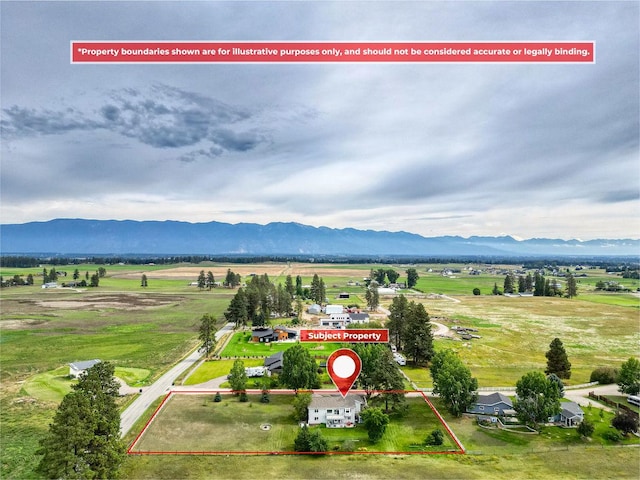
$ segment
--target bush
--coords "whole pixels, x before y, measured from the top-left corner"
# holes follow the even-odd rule
[[[269,393],[267,392],[263,392],[261,396],[260,401],[262,403],[269,403],[270,401]]]
[[[592,371],[590,378],[590,382],[598,382],[601,384],[612,384],[617,382],[619,372],[617,368],[605,366],[603,367],[599,367]]]
[[[481,292],[479,288],[474,288],[473,291],[473,295],[477,296],[482,294],[481,293]]]
[[[214,398],[214,402],[219,403],[217,402],[221,402],[222,398],[220,392],[217,392]]]
[[[629,433],[636,432],[639,426],[639,422],[638,415],[632,412],[627,411],[623,410],[619,410],[615,417],[612,420],[611,425],[618,430],[622,432],[625,436]]]
[[[239,400],[241,402],[246,402],[248,401],[248,397],[246,391],[242,391],[241,393],[240,391]]]
[[[591,437],[595,429],[595,425],[588,420],[589,419],[585,419],[578,425],[577,430],[578,434],[582,437]]]
[[[622,436],[616,431],[611,430],[607,430],[606,432],[602,434],[602,437],[607,440],[615,442],[618,442],[622,440]]]
[[[428,435],[426,441],[424,442],[428,445],[436,446],[438,445],[442,445],[444,441],[444,436],[443,432],[439,429],[435,429]]]

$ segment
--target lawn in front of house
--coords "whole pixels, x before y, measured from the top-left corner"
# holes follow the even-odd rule
[[[204,395],[173,394],[135,446],[134,452],[152,451],[157,452],[291,452],[299,427],[293,416],[292,395],[271,393],[269,403],[260,403],[260,395],[249,395],[249,402],[240,402],[238,397],[228,394],[222,396],[222,402],[214,402],[214,394]],[[361,424],[354,428],[340,429],[330,429],[323,426],[315,426],[310,428],[318,429],[326,440],[330,451],[344,450],[346,444],[355,451],[411,452],[458,450],[455,444],[422,397],[407,398],[408,411],[402,416],[393,415],[382,439],[374,443],[369,440],[366,429]],[[436,448],[424,446],[427,435],[438,427],[445,435],[445,444]]]

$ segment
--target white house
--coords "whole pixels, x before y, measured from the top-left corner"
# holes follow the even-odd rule
[[[349,313],[350,323],[359,324],[365,323],[369,323],[370,318],[368,313]]]
[[[48,283],[44,283],[41,288],[45,289],[52,288],[57,288],[58,286],[57,282],[46,282]]]
[[[345,328],[350,321],[350,315],[341,313],[339,314],[332,314],[327,318],[321,318],[320,322],[322,327]]]
[[[324,424],[329,428],[345,428],[354,427],[359,420],[359,415],[363,407],[367,405],[364,396],[350,394],[343,398],[341,395],[321,394],[314,394],[311,402],[308,408],[308,425],[315,425]]]
[[[87,370],[102,361],[98,359],[84,361],[72,363],[68,364],[70,368],[69,375],[71,377],[77,378]]]

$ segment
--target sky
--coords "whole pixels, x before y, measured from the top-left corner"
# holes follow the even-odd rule
[[[35,2],[1,1],[0,6],[0,107],[1,113],[0,224],[67,218],[241,222],[295,222],[315,226],[413,232],[427,237],[445,235],[511,235],[517,238],[640,238],[639,90],[639,2],[452,2],[162,2]],[[574,40],[596,41],[596,64],[284,64],[120,65],[70,64],[69,47],[71,40],[497,41]]]

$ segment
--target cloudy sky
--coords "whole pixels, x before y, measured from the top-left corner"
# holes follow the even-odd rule
[[[510,235],[523,238],[638,238],[640,234],[639,93],[639,4],[635,2],[152,2],[1,2],[1,224],[68,218],[250,222],[300,222],[308,225],[412,232],[424,235]],[[417,64],[71,65],[68,46],[71,40],[270,40],[304,41],[595,40],[596,64]]]

